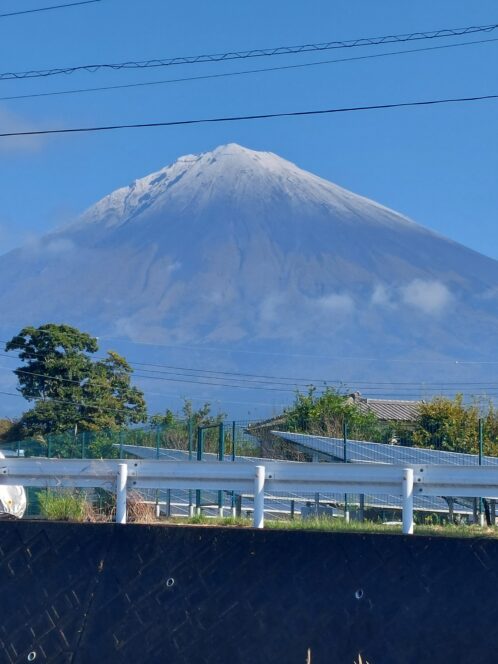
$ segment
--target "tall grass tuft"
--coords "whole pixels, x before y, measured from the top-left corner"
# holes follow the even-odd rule
[[[87,500],[85,496],[77,493],[61,490],[50,490],[45,492],[40,492],[38,497],[40,506],[41,514],[45,519],[60,521],[75,521],[80,522],[86,519],[88,508]]]

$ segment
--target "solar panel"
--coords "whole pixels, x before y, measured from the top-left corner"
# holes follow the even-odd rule
[[[346,461],[351,462],[372,462],[396,464],[406,463],[411,464],[442,464],[465,465],[478,465],[478,455],[395,445],[347,439],[346,446]],[[272,431],[272,434],[294,444],[307,451],[318,452],[339,461],[344,461],[344,442],[342,438],[318,436],[288,432]],[[498,465],[498,457],[483,456],[483,465]]]
[[[344,446],[346,450],[346,462],[366,463],[371,462],[395,464],[425,464],[478,465],[478,455],[384,444],[365,441],[360,441],[347,439],[346,446],[342,438],[315,436],[290,432],[271,431],[273,435],[294,444],[304,451],[318,453],[332,460],[344,462]],[[421,496],[414,495],[414,510],[448,512],[448,504],[444,498]],[[384,497],[378,496],[365,496],[365,502],[368,506],[372,506],[401,509],[401,497],[392,495]],[[473,510],[466,503],[462,503],[453,511],[470,515]],[[483,465],[498,465],[498,457],[483,456]]]

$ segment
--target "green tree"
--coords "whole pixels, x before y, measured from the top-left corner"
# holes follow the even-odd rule
[[[196,410],[194,409],[191,401],[185,398],[182,412],[185,420],[190,421],[194,429],[200,426],[207,426],[218,425],[226,419],[227,415],[221,412],[216,415],[211,414],[211,404],[208,402],[204,403],[201,407]]]
[[[177,419],[174,414],[170,409],[166,409],[165,414],[155,414],[150,417],[150,424],[157,427],[161,426],[166,427],[176,425]]]
[[[482,408],[476,403],[468,405],[463,404],[463,395],[459,394],[453,399],[445,397],[436,397],[430,402],[419,405],[419,414],[416,420],[413,435],[413,443],[417,446],[456,452],[460,452],[476,454],[479,448],[479,419],[482,418],[484,435],[483,444],[485,454],[496,455],[498,451],[497,439],[498,435],[498,416],[491,403]]]
[[[86,431],[117,428],[127,425],[146,421],[146,407],[143,393],[131,384],[132,369],[123,357],[110,351],[104,359],[95,360],[92,355],[98,351],[97,339],[69,325],[46,324],[39,327],[25,327],[6,344],[6,351],[17,351],[24,365],[14,371],[18,378],[20,392],[29,401],[35,402],[33,408],[22,415],[20,423],[25,436],[72,431]]]
[[[453,399],[442,397],[436,397],[431,401],[420,405],[419,414],[415,422],[415,429],[413,435],[414,446],[457,452],[476,452],[478,448],[478,422],[479,414],[476,407],[464,407],[462,395],[458,395]]]
[[[8,442],[18,440],[21,434],[19,422],[10,420],[6,418],[0,418],[0,442]]]
[[[327,388],[322,394],[317,394],[316,387],[311,386],[306,394],[297,393],[294,403],[284,414],[284,426],[292,430],[313,434],[340,437],[343,432],[343,422],[347,422],[349,435],[355,434],[373,440],[377,438],[380,430],[380,425],[374,413],[363,413],[354,402],[345,395],[332,388]]]

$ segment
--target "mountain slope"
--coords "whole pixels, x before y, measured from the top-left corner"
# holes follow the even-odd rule
[[[98,333],[160,343],[213,345],[285,352],[308,351],[339,355],[409,358],[488,358],[498,343],[498,263],[445,238],[372,201],[356,195],[303,170],[273,154],[257,152],[231,144],[205,154],[184,156],[172,165],[116,191],[95,204],[73,224],[0,258],[0,305],[4,325],[14,328],[24,324],[64,320]]]

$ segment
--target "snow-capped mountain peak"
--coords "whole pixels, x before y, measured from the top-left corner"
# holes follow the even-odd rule
[[[314,175],[272,153],[255,151],[230,143],[205,154],[181,156],[176,162],[111,193],[88,209],[75,223],[0,258],[0,306],[3,322],[11,328],[50,321],[65,321],[96,333],[167,344],[222,345],[224,352],[240,347],[287,358],[280,368],[282,374],[295,369],[295,357],[303,352],[350,356],[443,357],[485,352],[498,346],[498,263],[434,233],[387,208]],[[240,364],[241,370],[253,361],[249,353]],[[410,366],[412,377],[422,367]]]

